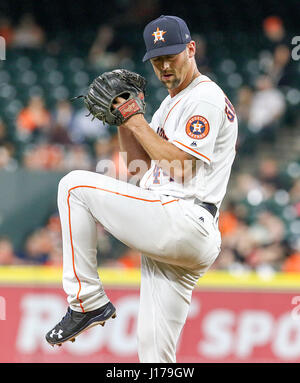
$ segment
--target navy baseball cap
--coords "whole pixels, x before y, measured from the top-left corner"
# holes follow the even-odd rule
[[[185,49],[187,43],[191,41],[191,37],[190,32],[184,20],[175,16],[167,16],[163,15],[152,21],[146,25],[143,35],[147,51],[143,58],[143,62],[158,56],[177,54],[181,52]]]

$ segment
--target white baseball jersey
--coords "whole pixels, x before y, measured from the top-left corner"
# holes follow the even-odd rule
[[[195,177],[191,182],[183,184],[175,182],[152,161],[151,167],[140,181],[140,187],[181,198],[197,197],[203,202],[214,203],[218,208],[224,198],[232,164],[235,156],[235,148],[237,136],[237,119],[233,106],[218,85],[212,81],[206,76],[200,75],[186,88],[172,98],[168,95],[154,115],[150,124],[151,128],[161,136],[182,150],[201,160]]]

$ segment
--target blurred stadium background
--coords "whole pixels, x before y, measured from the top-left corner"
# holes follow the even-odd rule
[[[223,239],[222,252],[209,273],[200,282],[194,296],[190,314],[178,347],[178,362],[300,362],[300,317],[297,309],[300,278],[300,59],[291,53],[295,46],[291,44],[292,38],[299,35],[299,0],[207,1],[150,0],[70,1],[25,0],[13,2],[2,0],[0,6],[0,36],[5,38],[6,56],[0,63],[0,362],[7,362],[126,362],[137,361],[135,333],[138,303],[139,255],[115,239],[99,225],[98,261],[101,278],[107,287],[107,292],[119,309],[119,319],[102,330],[93,329],[71,346],[51,351],[44,341],[44,334],[65,311],[66,303],[61,286],[61,272],[62,260],[60,224],[56,204],[57,185],[60,178],[73,169],[98,170],[99,161],[106,159],[114,161],[119,179],[125,179],[129,176],[119,157],[116,129],[88,119],[80,101],[69,100],[85,92],[89,83],[102,72],[116,68],[125,68],[143,74],[148,80],[146,117],[149,121],[165,95],[150,66],[141,62],[144,50],[142,35],[144,24],[162,14],[173,14],[185,19],[197,44],[197,62],[201,72],[217,82],[227,94],[235,106],[239,120],[239,135],[236,158],[231,179],[220,217],[220,227]]]

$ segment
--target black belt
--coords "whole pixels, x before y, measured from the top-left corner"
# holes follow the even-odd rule
[[[204,208],[211,213],[213,217],[215,217],[218,209],[217,208],[215,205],[211,203],[203,202],[196,198],[194,202],[196,204],[203,207]]]

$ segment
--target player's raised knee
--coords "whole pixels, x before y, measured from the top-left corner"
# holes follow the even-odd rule
[[[58,189],[58,193],[60,194],[61,192],[64,193],[71,188],[78,185],[83,182],[84,177],[85,177],[88,172],[83,170],[74,170],[63,176],[59,182]]]

